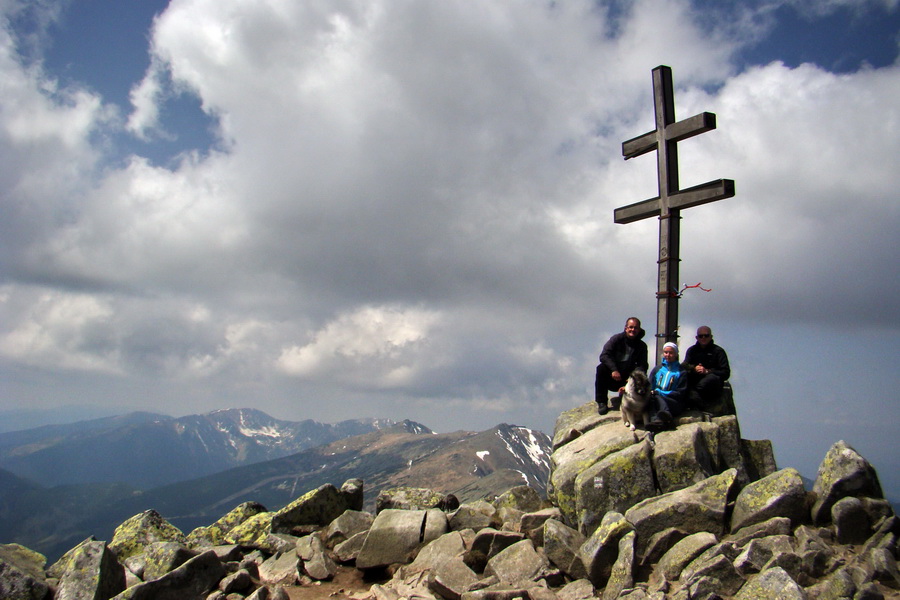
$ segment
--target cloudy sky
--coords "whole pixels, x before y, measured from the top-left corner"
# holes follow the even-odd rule
[[[512,0],[143,0],[139,2],[0,0],[0,410],[83,407],[84,413],[150,410],[177,416],[230,407],[256,407],[282,419],[411,418],[439,431],[481,430],[506,421],[551,432],[558,412],[593,399],[593,374],[601,344],[632,314],[642,317],[652,349],[655,326],[657,219],[614,225],[613,208],[657,195],[653,154],[624,162],[620,144],[653,128],[651,69],[663,63],[673,68],[678,119],[706,111],[717,113],[718,129],[679,144],[682,188],[722,177],[736,180],[736,197],[683,212],[681,282],[712,290],[687,289],[680,303],[683,348],[704,323],[729,352],[743,436],[774,441],[777,461],[812,478],[830,444],[844,438],[876,466],[887,489],[900,499],[898,368],[894,350],[900,335],[900,167],[900,7],[897,0],[627,0],[543,2]]]

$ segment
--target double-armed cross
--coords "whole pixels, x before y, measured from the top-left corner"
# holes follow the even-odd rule
[[[673,83],[671,67],[660,66],[652,70],[655,107],[656,130],[622,143],[625,160],[657,150],[659,197],[615,209],[614,222],[624,224],[655,216],[659,216],[659,250],[658,271],[656,357],[660,358],[664,343],[677,341],[678,317],[680,210],[734,196],[734,181],[727,179],[717,180],[683,190],[679,190],[677,148],[678,142],[716,128],[716,114],[705,112],[679,122],[675,120]]]

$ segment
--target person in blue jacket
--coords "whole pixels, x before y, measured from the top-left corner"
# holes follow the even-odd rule
[[[679,350],[675,343],[669,342],[664,345],[663,350],[661,364],[654,367],[649,376],[652,388],[652,405],[651,420],[646,429],[652,431],[660,431],[671,426],[675,418],[682,412],[687,392],[687,374],[679,361]]]

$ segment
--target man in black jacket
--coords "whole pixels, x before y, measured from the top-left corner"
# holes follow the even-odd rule
[[[639,369],[646,372],[648,368],[648,351],[646,343],[642,341],[644,334],[639,318],[631,317],[626,322],[624,331],[613,335],[605,344],[599,357],[599,363],[596,370],[595,387],[595,400],[598,405],[599,414],[606,414],[610,408],[607,396],[608,391],[616,392],[616,398],[624,387],[628,378],[634,370]]]
[[[689,348],[686,353],[683,365],[688,373],[688,405],[703,409],[718,402],[722,392],[724,382],[730,378],[730,367],[727,355],[724,349],[714,343],[711,330],[708,326],[702,326],[698,328],[696,337],[697,343]]]

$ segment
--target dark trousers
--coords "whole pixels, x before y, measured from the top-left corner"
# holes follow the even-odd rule
[[[655,411],[651,411],[654,418],[658,413],[663,412],[668,413],[670,417],[675,417],[681,414],[683,410],[682,402],[676,399],[658,393],[654,393],[653,398],[655,406]]]
[[[621,381],[615,381],[612,377],[612,373],[607,366],[601,363],[597,367],[595,381],[595,401],[599,404],[605,404],[607,401],[607,393],[611,391],[618,393],[619,389],[625,386],[630,372],[619,371],[622,377]]]
[[[701,409],[714,404],[718,403],[722,393],[724,381],[717,375],[710,373],[703,375],[690,372],[688,382],[688,398],[690,403],[693,407]]]

